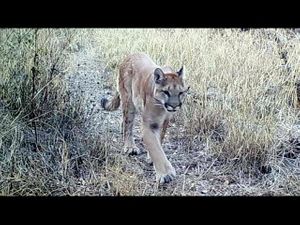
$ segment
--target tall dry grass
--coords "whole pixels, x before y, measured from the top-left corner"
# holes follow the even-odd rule
[[[0,33],[0,72],[1,76],[0,83],[0,195],[52,195],[77,193],[72,188],[81,176],[82,170],[92,172],[103,163],[105,153],[108,148],[105,141],[100,138],[94,139],[86,135],[80,128],[85,120],[83,116],[83,105],[71,100],[65,76],[73,65],[72,56],[78,45],[87,35],[87,31],[72,29],[2,29]]]
[[[97,31],[99,49],[108,66],[114,69],[116,77],[118,73],[118,65],[125,55],[136,52],[144,52],[150,55],[159,65],[170,65],[175,68],[179,68],[183,63],[187,69],[186,81],[191,87],[191,94],[186,103],[182,113],[177,117],[177,121],[186,127],[187,138],[202,137],[209,145],[209,150],[220,155],[228,162],[232,162],[243,169],[260,167],[271,162],[283,140],[277,136],[289,136],[282,133],[290,131],[297,120],[297,111],[294,106],[296,99],[295,84],[299,75],[299,59],[300,43],[299,38],[290,39],[290,31],[282,29],[252,29],[247,32],[242,32],[238,29],[102,29]],[[284,59],[280,56],[284,53],[289,55]]]

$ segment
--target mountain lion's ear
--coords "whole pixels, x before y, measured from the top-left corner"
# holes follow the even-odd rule
[[[179,77],[183,77],[185,73],[185,68],[183,65],[177,73]]]
[[[165,78],[164,72],[159,68],[156,68],[154,72],[154,77],[155,83],[160,84],[161,84],[161,83]]]
[[[184,76],[184,72],[185,72],[184,66],[182,66],[177,72],[177,73],[179,77],[183,77]]]

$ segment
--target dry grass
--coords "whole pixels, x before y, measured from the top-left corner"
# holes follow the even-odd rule
[[[211,136],[222,136],[219,144],[210,150],[220,152],[229,160],[241,160],[243,165],[247,167],[251,164],[263,164],[273,152],[278,143],[277,133],[282,130],[282,121],[291,120],[296,121],[297,113],[292,105],[296,98],[294,85],[298,77],[299,71],[299,60],[297,56],[300,49],[299,39],[278,43],[277,39],[282,37],[287,38],[288,34],[286,30],[251,30],[251,32],[242,32],[238,30],[190,29],[135,29],[110,29],[98,31],[100,48],[104,58],[108,65],[115,69],[117,75],[117,64],[127,54],[139,51],[146,52],[161,65],[171,65],[177,69],[184,63],[188,71],[186,81],[191,87],[193,97],[189,99],[183,112],[177,119],[181,121],[191,134]],[[288,51],[288,61],[285,65],[280,57],[280,52]],[[268,38],[268,32],[277,38]],[[286,66],[291,66],[289,73],[287,73]]]
[[[81,106],[70,100],[65,82],[64,75],[73,65],[68,57],[73,53],[78,45],[89,45],[89,50],[104,63],[104,67],[112,71],[113,76],[104,81],[107,85],[116,88],[118,65],[125,55],[135,52],[146,52],[159,64],[179,68],[183,63],[187,69],[186,81],[191,87],[191,92],[183,109],[176,117],[176,124],[184,130],[184,152],[199,152],[197,145],[203,145],[207,154],[216,157],[223,164],[215,169],[209,167],[199,171],[201,181],[220,175],[221,183],[231,183],[220,173],[231,173],[237,183],[235,187],[238,191],[219,188],[218,183],[214,183],[216,195],[244,194],[299,195],[299,166],[297,149],[299,136],[297,100],[295,84],[298,80],[300,69],[299,59],[300,49],[300,38],[288,30],[280,29],[255,29],[245,32],[235,29],[106,29],[84,30],[38,30],[9,30],[1,32],[0,38],[1,64],[7,66],[1,67],[1,98],[2,110],[0,116],[1,177],[0,188],[2,195],[94,194],[98,193],[108,195],[135,195],[194,194],[199,192],[191,191],[198,182],[199,187],[205,184],[185,177],[183,183],[165,191],[160,190],[138,173],[120,168],[130,162],[119,156],[107,156],[108,152],[115,146],[108,135],[87,138],[79,126],[86,120],[80,116]],[[262,178],[257,173],[268,166],[272,167],[271,175],[267,178]],[[248,174],[251,179],[238,177],[242,172]],[[287,155],[286,152],[292,152],[294,159]],[[178,141],[181,135],[174,133]],[[35,75],[32,68],[40,72]],[[39,132],[39,142],[35,139]],[[152,193],[149,189],[156,189]]]
[[[65,75],[72,65],[70,57],[80,39],[86,32],[75,30],[45,29],[38,30],[28,29],[6,29],[1,31],[0,37],[1,65],[1,78],[0,139],[0,185],[1,195],[32,195],[69,194],[75,192],[70,190],[72,183],[77,183],[82,171],[89,171],[100,166],[104,159],[107,148],[105,137],[94,139],[88,136],[82,131],[81,126],[85,121],[82,104],[71,101],[66,82]],[[89,148],[85,149],[88,144]]]

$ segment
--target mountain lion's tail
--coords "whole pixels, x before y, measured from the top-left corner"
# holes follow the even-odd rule
[[[119,93],[116,93],[116,95],[112,97],[112,98],[108,100],[107,98],[102,98],[101,101],[101,105],[103,109],[109,111],[113,111],[118,109],[120,105],[120,97]]]

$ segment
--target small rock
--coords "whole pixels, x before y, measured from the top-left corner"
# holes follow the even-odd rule
[[[207,194],[208,192],[209,191],[205,189],[200,192],[203,194]]]

